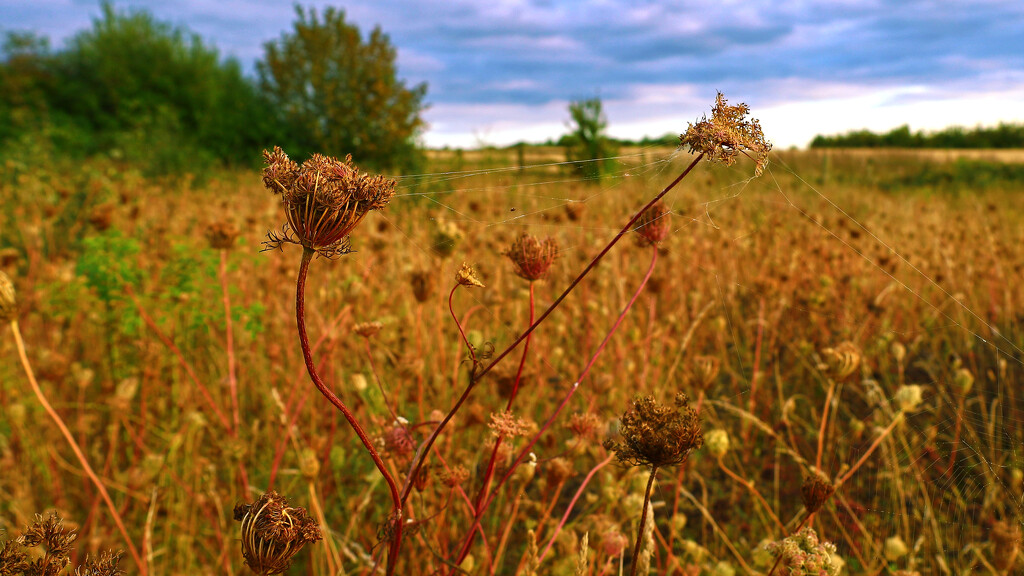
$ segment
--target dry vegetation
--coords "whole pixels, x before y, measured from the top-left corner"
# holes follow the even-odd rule
[[[852,154],[833,152],[778,152],[770,170],[754,181],[749,161],[730,167],[702,165],[666,198],[671,228],[657,249],[629,240],[618,244],[532,338],[512,414],[504,414],[520,360],[520,348],[484,378],[436,444],[408,502],[399,574],[448,573],[472,527],[473,507],[486,477],[494,483],[563,400],[644,278],[656,249],[657,263],[644,289],[564,410],[490,504],[459,570],[471,574],[615,574],[642,555],[655,574],[767,574],[775,561],[770,550],[816,546],[807,532],[773,546],[805,524],[836,546],[848,574],[1013,573],[1024,493],[1024,366],[1024,210],[1019,187],[999,183],[968,191],[914,179],[943,168],[947,160],[900,153]],[[18,288],[17,318],[38,383],[109,494],[145,567],[122,557],[122,569],[142,575],[243,574],[235,507],[273,489],[307,511],[324,537],[296,554],[290,574],[365,574],[386,556],[391,501],[373,463],[339,413],[310,385],[295,332],[295,280],[301,248],[258,253],[264,234],[282,221],[281,201],[264,190],[255,172],[225,173],[203,184],[149,181],[121,165],[6,164],[1,175],[0,264]],[[316,365],[325,381],[352,408],[400,483],[418,446],[462,391],[473,368],[447,300],[462,262],[471,263],[486,287],[456,290],[452,306],[476,355],[502,350],[528,326],[531,297],[540,313],[640,207],[691,160],[666,149],[624,150],[623,171],[599,184],[578,181],[560,161],[558,150],[528,149],[521,170],[515,151],[433,152],[430,172],[480,171],[400,179],[390,207],[369,215],[352,237],[353,255],[312,261],[305,311]],[[72,563],[127,546],[102,496],[31,389],[9,329],[0,339],[0,526],[13,539],[40,513],[55,511],[80,532]],[[699,413],[706,445],[657,475],[640,555],[633,550],[649,469],[619,466],[605,446],[637,394],[668,403],[681,390]],[[546,278],[530,285],[503,254],[522,232],[556,239],[560,252]],[[830,485],[837,489],[809,522],[807,511]],[[783,564],[775,574],[803,574]]]

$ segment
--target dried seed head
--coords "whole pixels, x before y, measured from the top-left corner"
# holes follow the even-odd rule
[[[700,448],[704,443],[698,413],[688,406],[686,395],[677,392],[674,406],[659,403],[651,396],[642,396],[633,400],[633,407],[625,412],[621,418],[620,433],[623,441],[617,442],[609,439],[604,444],[607,449],[615,451],[618,462],[629,465],[659,467],[678,464],[684,461],[692,450]]]
[[[529,234],[521,234],[503,254],[512,261],[515,273],[522,278],[532,282],[546,277],[557,256],[558,250],[556,241],[549,237],[542,241]]]
[[[694,386],[699,390],[707,390],[710,385],[714,382],[718,375],[720,370],[720,358],[713,356],[701,355],[703,356],[696,356],[693,360],[691,368]]]
[[[450,487],[454,487],[459,485],[466,481],[469,477],[469,471],[464,467],[460,465],[456,465],[449,470],[447,470],[441,474],[441,481],[446,485]]]
[[[5,324],[15,319],[17,307],[15,287],[12,281],[4,272],[0,271],[0,322]]]
[[[767,157],[772,145],[766,141],[757,119],[745,120],[746,116],[749,112],[749,107],[744,103],[734,106],[728,106],[722,94],[718,92],[710,120],[705,116],[695,124],[691,123],[685,133],[680,136],[680,146],[688,146],[690,152],[705,154],[709,161],[732,165],[740,152],[752,157],[755,163],[755,176],[759,176],[763,171],[767,163]]]
[[[813,470],[804,480],[801,489],[802,501],[809,514],[817,512],[832,495],[835,491],[835,488],[831,482],[817,470]]]
[[[0,543],[0,574],[7,575],[19,574],[27,571],[30,567],[28,556],[16,540],[11,540]]]
[[[618,528],[614,528],[602,534],[601,547],[606,556],[614,558],[618,556],[624,552],[628,543],[628,538],[619,531]]]
[[[75,574],[77,576],[123,576],[127,573],[120,569],[118,565],[123,552],[120,551],[116,552],[108,551],[103,553],[97,559],[91,559],[87,558],[86,562],[77,568]]]
[[[238,235],[237,229],[228,221],[224,220],[210,223],[205,230],[205,234],[211,248],[218,250],[228,250],[232,248]]]
[[[588,440],[594,437],[603,425],[602,421],[597,415],[590,413],[574,413],[571,417],[567,425],[569,429],[581,439]]]
[[[77,531],[65,527],[62,519],[53,512],[46,519],[37,514],[33,523],[27,527],[23,535],[16,540],[19,545],[27,547],[41,547],[45,550],[43,557],[31,562],[26,570],[27,573],[48,575],[60,573],[70,562],[71,549],[78,536]]]
[[[434,285],[430,273],[426,271],[415,271],[410,276],[410,282],[415,299],[421,303],[426,302],[432,293]]]
[[[466,287],[485,287],[483,283],[478,278],[473,268],[467,263],[463,263],[461,267],[457,273],[455,278],[457,283]]]
[[[251,505],[239,504],[234,507],[234,518],[241,522],[242,550],[246,564],[256,573],[260,575],[280,574],[287,570],[292,558],[305,544],[318,541],[323,538],[318,525],[311,519],[303,508],[288,507],[288,500],[273,490],[264,494]]]
[[[366,322],[358,323],[353,327],[353,331],[360,336],[367,338],[373,337],[381,331],[383,327],[383,323],[376,321]]]
[[[994,524],[990,534],[990,538],[994,545],[993,554],[993,564],[999,571],[1008,571],[1012,569],[1019,553],[1021,538],[1021,530],[1019,526],[1012,525],[1004,521],[999,521]]]
[[[273,152],[264,151],[266,166],[263,171],[263,182],[266,188],[275,194],[280,194],[286,210],[287,223],[281,234],[270,234],[264,244],[267,249],[279,248],[283,243],[297,243],[324,256],[330,257],[349,252],[347,237],[370,210],[382,210],[395,194],[395,181],[379,175],[373,176],[360,172],[348,155],[343,162],[317,153],[300,166],[290,160],[280,147],[275,147]]]
[[[638,234],[637,239],[638,243],[642,246],[652,246],[660,244],[668,235],[670,230],[669,223],[669,216],[671,212],[664,203],[661,199],[642,213],[635,229]]]
[[[833,348],[827,348],[822,351],[822,354],[825,358],[827,368],[831,376],[837,380],[842,380],[848,377],[854,373],[860,365],[862,357],[859,347],[848,341],[845,341]]]
[[[842,567],[842,563],[836,553],[835,545],[826,541],[821,541],[814,530],[809,527],[805,527],[799,532],[780,541],[767,543],[764,547],[776,561],[781,574],[793,575],[838,576]]]

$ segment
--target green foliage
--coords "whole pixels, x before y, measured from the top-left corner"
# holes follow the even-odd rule
[[[565,147],[568,161],[573,162],[586,179],[600,179],[602,175],[612,170],[613,162],[607,158],[614,154],[614,146],[605,134],[607,123],[600,97],[570,102],[569,109],[571,120],[570,127],[573,131],[561,139],[559,144]]]
[[[201,173],[218,160],[236,164],[256,162],[258,150],[271,142],[274,128],[268,106],[253,83],[244,77],[236,60],[221,60],[215,48],[207,45],[196,35],[156,20],[147,12],[118,12],[107,2],[92,27],[75,35],[62,52],[50,53],[45,40],[26,34],[8,34],[0,67],[0,119],[8,120],[0,130],[0,140],[9,143],[19,134],[44,129],[60,151],[80,156],[104,153],[143,165],[150,174]]]
[[[849,147],[949,148],[1015,148],[1024,147],[1024,124],[1001,123],[995,128],[980,127],[970,130],[960,127],[951,127],[937,132],[911,131],[907,124],[881,134],[866,130],[852,131],[845,134],[829,136],[818,135],[811,142],[810,148]]]
[[[126,238],[117,230],[110,230],[100,235],[85,239],[83,243],[84,249],[77,263],[76,273],[85,277],[88,285],[104,303],[108,304],[122,299],[123,287],[126,283],[136,287],[142,278],[135,261],[136,257],[140,251],[140,244],[132,238]]]
[[[880,183],[884,190],[918,189],[923,188],[939,191],[956,193],[967,191],[977,191],[1000,188],[1010,190],[1018,190],[1024,186],[1024,164],[1000,163],[961,159],[956,161],[932,164],[924,164],[916,170]]]
[[[425,83],[409,88],[396,77],[396,52],[389,39],[377,26],[364,41],[357,26],[346,22],[344,11],[327,7],[321,18],[315,9],[307,10],[297,5],[294,32],[283,34],[280,39],[265,44],[265,60],[257,63],[261,87],[273,102],[283,124],[288,126],[288,152],[296,157],[316,152],[342,157],[351,152],[358,165],[379,168],[414,168],[420,161],[414,138],[425,125],[420,115],[424,107]]]

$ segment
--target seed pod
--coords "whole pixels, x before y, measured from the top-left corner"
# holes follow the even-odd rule
[[[801,489],[802,501],[809,514],[816,513],[832,495],[835,491],[835,488],[829,480],[819,472],[814,471],[805,478]]]
[[[318,525],[311,519],[303,508],[288,507],[287,499],[273,490],[264,494],[251,505],[239,504],[234,508],[234,518],[242,523],[242,551],[246,564],[257,574],[262,576],[282,573],[289,567],[292,558],[305,544],[321,540],[322,536]]]

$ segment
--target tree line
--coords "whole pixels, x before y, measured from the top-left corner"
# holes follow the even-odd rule
[[[1017,148],[1024,147],[1024,124],[1002,123],[994,127],[978,127],[971,129],[960,127],[950,127],[936,132],[911,131],[907,124],[884,133],[877,133],[866,130],[850,131],[845,134],[828,136],[818,135],[811,141],[810,148],[848,147],[850,148],[877,147],[920,148]]]
[[[413,170],[422,159],[416,140],[425,125],[421,117],[427,85],[408,86],[397,77],[396,50],[378,26],[365,38],[340,9],[326,8],[322,13],[297,7],[293,30],[264,43],[264,58],[256,63],[256,78],[247,77],[237,59],[221,57],[217,49],[187,29],[160,21],[146,11],[119,11],[106,2],[91,27],[74,35],[61,50],[53,50],[48,39],[29,32],[6,32],[0,65],[0,159],[27,147],[45,147],[54,155],[73,159],[99,155],[137,163],[154,173],[198,172],[215,165],[252,165],[259,162],[261,149],[277,144],[299,159],[316,151],[339,156],[356,151],[358,164],[371,169]]]

